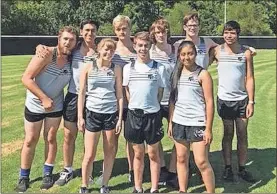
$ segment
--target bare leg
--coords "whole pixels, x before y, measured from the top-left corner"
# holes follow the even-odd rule
[[[238,161],[239,166],[245,166],[245,165],[247,161],[247,150],[248,146],[247,131],[248,119],[237,118],[235,122],[236,124],[237,143],[237,147]]]
[[[44,132],[45,150],[45,162],[49,164],[54,164],[57,152],[57,141],[56,137],[57,135],[57,131],[59,127],[61,119],[61,117],[56,118],[52,118],[46,117],[44,121]]]
[[[144,144],[132,144],[132,145],[134,152],[134,162],[133,166],[134,172],[134,178],[135,188],[138,189],[142,189],[143,174],[144,168],[144,163],[145,149]]]
[[[73,163],[73,159],[75,150],[75,142],[77,135],[78,132],[77,125],[75,122],[64,121],[64,136],[63,147],[63,151],[64,167],[72,167]]]
[[[25,136],[25,137],[21,152],[21,168],[24,169],[30,169],[32,164],[35,152],[35,149],[40,136],[41,127],[42,127],[43,120],[36,122],[30,122],[26,120],[24,120]]]
[[[202,176],[202,179],[205,185],[207,193],[215,193],[215,179],[213,170],[211,166],[208,157],[209,149],[208,147],[210,146],[206,146],[204,141],[200,141],[202,142],[194,142],[193,141],[192,146],[194,157],[195,162]]]
[[[152,185],[151,189],[154,190],[158,190],[158,184],[160,173],[160,167],[161,169],[160,162],[160,157],[159,153],[160,146],[160,142],[157,142],[157,143],[150,145],[148,145],[148,154],[150,162],[151,180],[151,185]]]
[[[85,152],[82,164],[82,187],[86,187],[88,186],[89,176],[92,172],[93,166],[93,162],[95,158],[98,144],[101,131],[99,132],[91,132],[87,130],[85,131],[84,140],[85,148]]]
[[[189,165],[190,146],[188,142],[184,141],[175,141],[176,152],[177,156],[177,170],[179,186],[179,191],[186,192],[187,192],[188,181]]]
[[[230,120],[224,119],[223,122],[224,128],[224,132],[222,142],[222,148],[224,161],[225,165],[231,165],[232,155],[232,142],[234,134],[234,120]]]
[[[102,185],[108,186],[108,184],[112,171],[115,158],[116,154],[116,139],[115,130],[106,130],[108,131],[103,131],[103,144],[104,156],[103,169],[105,169],[103,172],[103,176]]]

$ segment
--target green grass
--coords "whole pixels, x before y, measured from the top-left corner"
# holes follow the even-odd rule
[[[276,54],[276,50],[258,50],[258,54],[254,59],[256,90],[256,97],[255,114],[250,120],[248,129],[249,149],[249,157],[248,168],[259,181],[254,184],[247,183],[243,181],[232,183],[223,182],[220,178],[222,172],[223,164],[221,153],[222,124],[216,112],[213,128],[214,139],[211,146],[210,159],[216,175],[216,192],[235,193],[242,192],[265,193],[276,193],[276,63],[275,58]],[[30,56],[6,56],[2,58],[2,145],[2,164],[1,168],[2,178],[2,193],[12,192],[17,182],[20,163],[20,149],[24,138],[23,115],[25,96],[26,91],[21,82],[21,76],[30,59]],[[132,191],[132,187],[127,181],[127,169],[128,165],[125,156],[125,141],[122,134],[119,141],[119,149],[115,163],[112,177],[110,181],[111,191],[116,193],[121,192],[127,193]],[[44,155],[43,153],[44,145],[42,137],[37,145],[35,158],[33,163],[30,177],[32,181],[31,188],[27,191],[36,193],[40,192],[39,187],[41,183],[42,169]],[[66,186],[60,187],[55,186],[47,191],[47,193],[76,193],[81,183],[81,178],[77,177],[70,182]],[[81,165],[83,153],[82,135],[78,135],[74,160],[74,168],[79,169]],[[58,133],[58,153],[55,166],[54,173],[58,173],[63,168],[62,155],[62,139],[63,141],[62,128]],[[194,174],[190,181],[189,188],[189,192],[203,192],[205,189],[199,178]],[[103,153],[102,146],[102,142],[100,141],[94,172],[96,178],[99,176],[102,164]],[[166,135],[163,142],[167,163],[169,159],[172,143]],[[209,70],[213,76],[216,94],[217,75],[216,74],[216,66],[212,65]],[[145,171],[145,176],[144,189],[150,188],[149,179],[149,168],[147,167]],[[237,162],[236,151],[233,151],[233,165],[236,171]],[[99,192],[99,187],[95,183],[92,187],[92,192]],[[166,188],[161,188],[160,192],[174,192],[174,190]],[[236,150],[236,137],[233,142],[233,149]]]

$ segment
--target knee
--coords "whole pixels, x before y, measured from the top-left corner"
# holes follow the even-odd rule
[[[188,160],[187,157],[186,157],[183,155],[178,155],[177,153],[177,163],[181,163],[187,165],[188,164]]]
[[[77,136],[78,135],[71,132],[65,132],[64,135],[64,143],[67,144],[71,144],[75,142]]]
[[[45,141],[50,144],[56,144],[57,143],[56,134],[56,133],[51,134],[53,133],[49,133],[47,137],[46,139],[45,137]]]
[[[160,160],[159,155],[159,150],[152,150],[148,152],[149,160],[154,161],[159,161]]]
[[[197,166],[200,171],[203,171],[209,167],[209,162],[207,160],[203,159],[199,160],[195,160],[195,162]]]
[[[26,137],[24,141],[24,146],[30,148],[35,147],[38,141],[39,137],[38,138],[34,136],[28,136],[30,137]]]
[[[144,153],[145,155],[144,151],[135,151],[134,155],[134,159],[142,161],[143,159],[144,161]]]

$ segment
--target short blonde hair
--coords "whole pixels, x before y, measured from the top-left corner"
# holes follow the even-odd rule
[[[119,22],[122,23],[126,22],[131,29],[131,21],[129,17],[124,15],[117,15],[113,20],[113,27],[115,27],[115,24]]]
[[[97,46],[97,52],[99,52],[101,48],[102,48],[106,45],[108,48],[109,49],[117,50],[116,49],[116,41],[112,40],[114,39],[109,38],[105,38],[101,40]]]

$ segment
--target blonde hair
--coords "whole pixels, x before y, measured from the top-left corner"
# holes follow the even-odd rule
[[[150,36],[149,32],[145,31],[141,31],[143,32],[139,32],[134,35],[134,41],[135,45],[138,39],[140,40],[144,40],[150,42],[151,42]]]
[[[112,40],[114,39],[109,38],[105,38],[101,40],[97,46],[97,52],[98,52],[105,46],[109,47],[107,48],[110,49],[116,50],[116,41]]]
[[[150,37],[151,41],[155,44],[157,42],[155,38],[155,30],[156,28],[161,31],[167,33],[167,39],[169,42],[170,32],[170,28],[169,23],[166,19],[162,18],[159,19],[155,21],[154,22],[151,26],[149,30],[150,32]]]
[[[115,24],[119,22],[122,23],[126,22],[131,29],[131,21],[129,17],[124,15],[117,15],[113,20],[113,27],[115,27]]]

